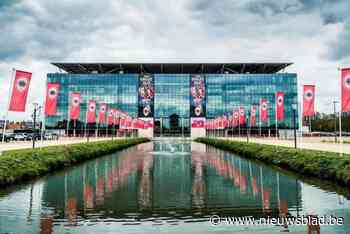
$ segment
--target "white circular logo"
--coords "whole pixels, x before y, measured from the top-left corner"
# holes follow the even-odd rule
[[[18,78],[16,81],[16,89],[21,92],[25,91],[27,88],[28,84],[28,80],[26,78],[20,77],[22,78]]]
[[[348,89],[350,89],[350,75],[346,77],[345,76],[343,83],[344,83],[344,87]]]
[[[202,111],[200,106],[197,106],[194,110],[196,116],[200,116]]]
[[[80,102],[80,98],[78,97],[73,97],[72,101],[72,105],[75,106],[79,106]]]
[[[267,103],[265,102],[261,104],[261,109],[263,110],[267,110]]]
[[[305,99],[308,100],[312,100],[313,98],[313,94],[312,90],[306,90],[304,96]]]
[[[240,109],[240,115],[243,116],[244,116],[244,110],[242,109]]]
[[[57,89],[52,87],[52,89],[51,87],[48,91],[48,95],[50,99],[55,99],[57,96]]]
[[[93,103],[92,102],[89,106],[89,110],[90,112],[94,112],[95,110],[95,104]]]
[[[278,105],[281,106],[283,105],[283,96],[278,96],[277,101]]]
[[[145,106],[147,107],[144,107],[143,112],[144,116],[148,116],[150,114],[150,110],[149,106]]]
[[[106,110],[106,106],[104,105],[103,104],[100,108],[100,112],[105,112]]]

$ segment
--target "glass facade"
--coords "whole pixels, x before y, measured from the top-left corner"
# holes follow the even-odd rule
[[[292,103],[297,103],[297,78],[296,74],[286,73],[264,74],[202,74],[205,79],[205,118],[211,119],[224,114],[231,114],[233,109],[243,106],[248,111],[253,103],[258,106],[260,99],[268,99],[269,103],[269,113],[270,119],[268,123],[263,123],[263,126],[271,125],[275,125],[275,93],[282,90],[285,94],[285,119],[277,124],[282,128],[292,128],[293,124],[292,120]],[[82,98],[80,118],[81,123],[85,121],[86,104],[89,99],[94,99],[98,103],[106,102],[109,107],[117,108],[129,114],[134,117],[138,117],[138,98],[139,74],[83,74],[56,73],[52,74],[48,74],[48,82],[55,82],[60,84],[60,88],[57,106],[57,116],[51,116],[46,118],[46,127],[57,128],[62,128],[62,122],[67,120],[68,114],[69,94],[73,92],[80,92]],[[157,129],[157,121],[162,123],[162,127],[169,128],[174,119],[179,128],[189,128],[190,110],[190,78],[192,74],[153,74],[154,80],[154,112],[155,126]]]

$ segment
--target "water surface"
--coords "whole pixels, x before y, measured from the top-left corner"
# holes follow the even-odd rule
[[[200,144],[177,140],[166,140],[142,144],[117,153],[96,159],[29,183],[0,190],[0,233],[180,233],[279,233],[287,230],[291,233],[307,233],[307,226],[263,225],[233,225],[221,224],[214,226],[208,220],[213,215],[236,217],[251,216],[256,218],[293,216],[310,214],[319,215],[332,215],[345,218],[345,225],[321,226],[321,233],[350,233],[350,203],[349,199],[333,191],[326,191],[315,185],[304,183],[293,176],[235,155]]]

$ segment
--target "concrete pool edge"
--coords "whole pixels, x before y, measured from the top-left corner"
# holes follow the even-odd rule
[[[51,146],[34,149],[26,149],[5,151],[0,157],[0,185],[5,186],[20,182],[26,181],[46,174],[52,172],[84,162],[88,160],[116,152],[141,143],[149,142],[151,140],[147,138],[133,138],[131,139],[120,139],[85,143],[81,143],[68,145]]]
[[[256,160],[276,166],[294,172],[298,174],[312,177],[337,183],[341,185],[350,185],[350,155],[321,151],[302,149],[296,149],[287,147],[261,144],[255,143],[237,142],[239,141],[217,139],[203,138],[197,138],[195,141],[237,154],[244,157]]]

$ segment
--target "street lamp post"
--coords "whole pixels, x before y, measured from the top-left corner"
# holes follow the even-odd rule
[[[38,103],[33,103],[34,108],[33,113],[33,129],[32,142],[32,146],[33,150],[35,148],[36,134],[36,121],[37,113],[41,108]]]
[[[297,106],[296,104],[292,104],[293,116],[293,120],[294,136],[294,148],[297,149],[297,145],[296,130],[296,112]]]

